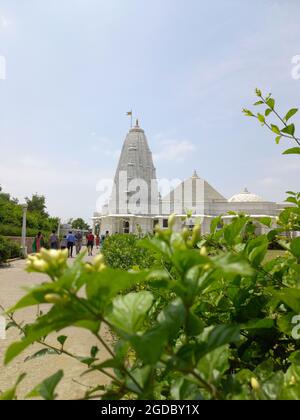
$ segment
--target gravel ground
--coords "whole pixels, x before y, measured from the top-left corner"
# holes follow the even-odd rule
[[[94,373],[80,377],[85,368],[82,364],[67,356],[46,356],[26,362],[23,360],[43,347],[39,345],[33,345],[13,361],[7,366],[3,366],[3,360],[6,349],[12,343],[19,340],[19,334],[15,328],[11,328],[7,332],[6,340],[0,340],[0,390],[3,391],[11,387],[20,373],[26,372],[27,376],[18,388],[18,398],[23,399],[27,393],[46,378],[61,369],[65,372],[64,377],[57,389],[58,399],[77,399],[83,396],[88,387],[96,385],[103,385],[109,383],[109,379],[104,375],[100,373]],[[29,274],[24,271],[25,261],[14,261],[9,268],[0,268],[0,305],[7,309],[15,304],[24,294],[24,288],[39,284],[45,280],[45,276],[38,274]],[[56,344],[56,337],[59,335],[66,335],[69,337],[65,345],[65,349],[80,356],[89,356],[91,346],[100,345],[92,335],[87,330],[72,328],[68,328],[62,332],[50,336],[47,340],[50,344]],[[27,308],[16,313],[15,317],[17,321],[26,323],[31,322],[35,319],[36,309]],[[98,356],[100,360],[106,360],[108,355],[105,349],[101,348]],[[101,335],[107,342],[111,342],[111,336],[107,330],[102,330]]]

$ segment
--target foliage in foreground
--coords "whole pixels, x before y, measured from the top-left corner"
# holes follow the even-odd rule
[[[156,251],[173,266],[172,274],[165,269],[128,272],[107,267],[101,254],[90,264],[84,263],[82,255],[71,268],[67,266],[66,252],[46,251],[28,260],[28,271],[48,273],[49,281],[29,292],[10,312],[45,303],[53,304],[51,310],[23,330],[23,341],[10,345],[4,361],[8,363],[33,343],[37,342],[45,347],[36,356],[55,354],[69,354],[65,349],[67,337],[58,337],[59,347],[48,346],[46,336],[72,325],[87,329],[99,340],[99,347],[105,347],[111,357],[101,364],[97,358],[98,348],[92,348],[89,355],[71,355],[87,366],[87,373],[96,372],[109,375],[113,383],[101,392],[98,387],[89,391],[85,397],[111,399],[129,398],[180,399],[300,399],[300,341],[293,336],[293,320],[300,312],[300,238],[285,241],[286,255],[264,264],[269,240],[280,233],[280,228],[257,238],[245,240],[253,225],[246,215],[237,215],[232,223],[217,231],[220,220],[214,220],[207,244],[199,242],[199,250],[194,249],[187,231],[176,233],[172,231],[173,215],[167,231],[157,231],[155,238],[143,240],[143,246]],[[102,322],[120,338],[114,348],[110,348],[99,334]],[[168,297],[163,308],[157,311],[156,290]],[[292,208],[292,214],[300,220],[300,199],[298,195],[298,206]],[[123,294],[123,292],[138,285],[144,290]],[[38,395],[39,386],[32,395]],[[79,293],[84,288],[85,294]]]
[[[237,214],[230,225],[222,225],[221,216],[212,222],[210,235],[202,239],[197,225],[192,235],[185,228],[180,234],[173,231],[174,215],[169,218],[169,229],[165,231],[157,229],[155,237],[143,240],[141,246],[155,252],[167,263],[155,269],[128,271],[107,267],[103,255],[97,256],[92,264],[85,263],[81,255],[72,267],[68,267],[66,252],[46,251],[28,260],[28,271],[44,273],[50,277],[47,282],[33,289],[8,313],[12,326],[18,327],[24,338],[8,348],[5,358],[7,364],[34,343],[39,343],[43,348],[31,357],[55,354],[64,354],[74,358],[86,366],[86,374],[98,372],[111,377],[110,387],[97,386],[86,393],[84,399],[169,399],[188,400],[192,399],[223,400],[256,399],[263,400],[300,399],[300,237],[293,238],[292,232],[300,231],[300,194],[289,192],[288,202],[294,205],[280,212],[277,228],[272,228],[272,220],[264,217],[259,221],[270,228],[269,234],[254,237],[254,224],[247,215]],[[94,347],[84,356],[69,353],[66,349],[68,338],[62,335],[57,337],[57,348],[47,343],[47,335],[74,326],[87,329],[99,342],[100,351],[105,348],[110,356],[105,362],[99,362],[99,348]],[[51,304],[51,310],[26,327],[17,325],[12,313],[25,307],[43,304]],[[54,399],[56,386],[62,378],[63,372],[59,371],[32,390],[28,397],[40,396],[46,399]],[[286,250],[285,255],[265,263],[265,257],[270,243],[276,241]],[[113,349],[99,334],[102,323],[119,338]],[[297,142],[294,129],[286,123],[295,112],[294,108],[283,120],[287,127],[277,129]],[[260,101],[268,106],[267,117],[275,110],[275,103],[257,91]],[[1,395],[3,399],[15,398],[17,385],[22,379],[21,375],[14,388]],[[299,153],[297,149],[289,149],[289,153]]]

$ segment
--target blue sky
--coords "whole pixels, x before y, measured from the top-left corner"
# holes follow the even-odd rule
[[[94,211],[98,195],[96,186],[99,179],[113,177],[122,143],[130,125],[125,112],[133,108],[146,132],[155,160],[158,176],[162,178],[188,178],[194,170],[228,198],[245,187],[269,200],[283,201],[285,190],[299,190],[300,158],[281,156],[284,145],[276,146],[274,137],[253,121],[242,116],[241,109],[253,103],[255,86],[275,95],[281,112],[300,105],[300,81],[292,78],[292,58],[300,53],[300,5],[298,0],[212,0],[105,0],[0,0],[0,55],[6,58],[6,80],[0,80],[0,184],[19,199],[36,192],[46,195],[50,213],[64,218],[82,216],[88,219]]]

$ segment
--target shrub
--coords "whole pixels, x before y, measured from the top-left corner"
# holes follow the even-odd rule
[[[9,259],[12,258],[16,258],[20,256],[20,248],[17,244],[2,237],[0,237],[0,264],[5,262]]]
[[[155,257],[154,253],[138,245],[139,239],[135,234],[115,234],[105,239],[103,247],[103,254],[107,265],[113,268],[117,268],[127,270],[137,267],[141,269],[149,268],[154,265]]]
[[[155,268],[132,272],[106,267],[103,256],[99,255],[90,263],[85,263],[81,255],[72,267],[67,265],[67,252],[42,250],[40,254],[28,258],[27,271],[49,274],[49,281],[33,289],[13,308],[13,312],[24,307],[47,303],[52,305],[48,313],[40,315],[33,324],[23,327],[26,334],[20,342],[12,344],[6,352],[5,363],[9,362],[36,341],[46,347],[33,354],[31,358],[53,353],[67,354],[87,366],[86,373],[101,372],[111,377],[112,383],[99,396],[99,386],[89,390],[83,398],[182,400],[300,399],[300,388],[297,382],[299,375],[300,345],[298,329],[292,319],[299,314],[299,281],[300,237],[286,242],[287,255],[264,263],[269,243],[267,234],[244,241],[244,234],[252,224],[249,217],[241,215],[217,232],[212,222],[211,235],[199,250],[195,249],[195,242],[186,237],[185,233],[173,232],[171,228],[164,231],[157,231],[155,237],[143,240],[143,247],[156,252],[169,262],[173,271]],[[99,348],[91,347],[89,356],[84,358],[65,350],[67,336],[58,336],[56,348],[48,343],[46,335],[62,331],[71,326],[83,326],[98,338],[100,347],[108,345],[99,333],[101,324],[107,325],[118,339],[109,359],[104,361],[98,356]],[[59,371],[33,391],[32,395],[45,395],[43,389],[53,382],[57,384],[63,378],[63,372]],[[135,243],[136,239],[123,236],[120,244]],[[297,224],[300,217],[300,193],[297,197]],[[126,292],[138,285],[144,287],[137,292]],[[158,297],[163,294],[169,298],[161,302]],[[280,228],[273,231],[273,235],[280,236]],[[52,388],[51,399],[56,398]],[[118,238],[111,238],[112,244]],[[112,373],[105,370],[112,367]]]
[[[10,236],[21,237],[22,233],[22,228],[17,226],[11,225],[1,225],[0,228],[0,235],[5,236]],[[37,234],[37,230],[36,229],[28,228],[28,226],[26,231],[27,237],[33,237]]]
[[[1,237],[0,238],[0,264],[7,261],[9,259],[10,251],[9,253],[8,243],[7,243],[8,241]]]

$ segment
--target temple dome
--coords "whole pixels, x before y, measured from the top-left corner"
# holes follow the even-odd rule
[[[249,192],[247,188],[245,188],[242,192],[235,195],[228,200],[228,201],[232,203],[237,202],[263,202],[264,200],[259,196],[255,194]]]

